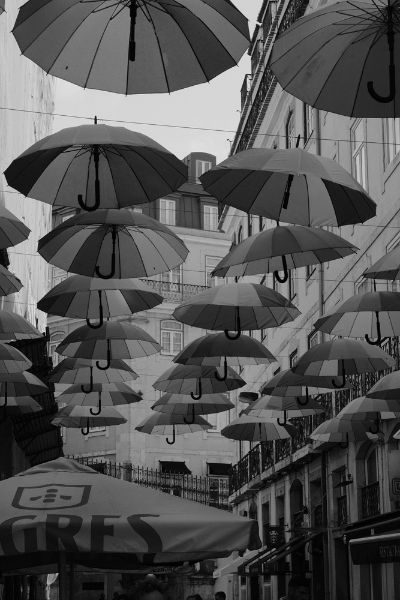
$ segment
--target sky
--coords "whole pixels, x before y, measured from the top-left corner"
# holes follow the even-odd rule
[[[149,136],[181,158],[195,151],[209,152],[217,156],[218,163],[228,156],[232,139],[240,118],[240,89],[245,75],[250,69],[250,58],[246,53],[238,65],[217,77],[210,82],[168,94],[157,94],[124,96],[113,93],[84,89],[62,80],[56,80],[55,112],[70,115],[86,116],[92,120],[96,114],[99,119],[118,119],[143,123],[152,123],[158,125],[126,124],[122,125]],[[232,0],[238,9],[249,19],[250,33],[252,33],[263,0]],[[54,122],[54,131],[88,122],[73,118],[56,116]],[[174,125],[226,130],[221,132],[192,130],[188,129],[166,127],[162,125]],[[110,125],[121,125],[117,123],[106,123]]]

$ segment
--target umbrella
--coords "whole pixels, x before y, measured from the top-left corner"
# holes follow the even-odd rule
[[[126,209],[109,209],[80,214],[65,221],[39,240],[38,251],[46,261],[62,269],[90,277],[97,276],[103,279],[139,277],[147,277],[168,271],[176,267],[186,259],[188,251],[185,245],[169,228],[149,216]]]
[[[161,391],[176,394],[190,394],[193,400],[199,400],[203,394],[216,394],[234,390],[244,386],[245,382],[231,367],[227,367],[227,378],[215,378],[216,367],[192,365],[176,365],[166,370],[153,384],[154,388]]]
[[[294,373],[299,373],[305,375],[325,375],[334,377],[341,376],[342,380],[339,385],[344,387],[347,375],[369,372],[381,371],[393,367],[395,362],[392,357],[377,346],[372,346],[359,341],[347,339],[336,339],[314,346],[301,356],[293,369]],[[332,382],[336,389],[337,383]]]
[[[41,394],[48,391],[48,386],[43,383],[38,377],[27,371],[20,372],[14,372],[10,373],[4,372],[0,372],[0,396],[5,398],[3,406],[6,406],[8,401],[8,397],[29,396]]]
[[[269,364],[277,360],[262,343],[248,336],[242,334],[239,339],[231,340],[223,333],[217,333],[215,334],[208,334],[197,339],[189,344],[173,359],[176,363],[188,365],[211,366],[224,366],[224,371],[223,378],[227,373],[227,366],[236,366],[264,364]],[[216,370],[216,378],[221,377]]]
[[[395,248],[386,254],[377,261],[363,273],[363,276],[367,278],[390,280],[394,281],[400,279],[400,246],[396,246]]]
[[[230,410],[235,407],[224,394],[204,394],[200,400],[193,400],[190,395],[173,394],[169,393],[164,395],[151,406],[152,410],[165,414],[176,416],[183,416],[185,424],[193,424],[197,415],[205,415],[218,413]]]
[[[244,150],[232,156],[201,176],[201,181],[206,190],[220,201],[244,211],[284,222],[308,226],[338,226],[363,222],[376,215],[376,205],[361,186],[337,161],[309,153],[298,148],[281,150],[262,148]]]
[[[375,427],[369,426],[369,432],[377,435],[380,431],[380,424],[382,420],[397,419],[400,415],[400,402],[397,400],[397,405],[398,412],[394,412],[388,409],[388,403],[383,400],[377,400],[363,396],[355,399],[350,402],[337,414],[337,418],[351,421],[362,422],[370,420],[375,422]]]
[[[2,249],[14,246],[22,242],[28,238],[31,230],[11,212],[1,205],[0,210],[0,249]]]
[[[120,322],[105,322],[102,326],[96,329],[89,328],[85,325],[74,330],[55,348],[58,353],[71,358],[80,358],[96,360],[96,367],[104,371],[111,366],[111,359],[132,359],[151,355],[160,351],[160,345],[148,333],[136,325]],[[98,359],[106,359],[106,365],[100,365]]]
[[[175,319],[189,325],[205,329],[218,330],[225,330],[226,336],[233,340],[238,338],[243,330],[251,330],[265,328],[276,327],[295,319],[300,313],[296,307],[287,299],[279,293],[260,284],[240,283],[217,286],[195,296],[184,302],[175,309],[173,315]],[[228,331],[237,331],[233,336]]]
[[[65,403],[69,406],[81,406],[85,407],[89,406],[89,413],[94,416],[99,415],[105,407],[120,405],[125,405],[142,401],[142,396],[133,391],[129,386],[123,383],[111,383],[109,384],[94,384],[91,392],[87,393],[82,391],[80,385],[76,384],[69,387],[60,395],[56,398],[58,403]],[[91,407],[96,407],[96,411]]]
[[[174,444],[176,440],[176,435],[181,435],[189,433],[194,433],[206,430],[211,429],[212,425],[200,416],[195,414],[193,422],[188,423],[184,416],[175,414],[174,415],[155,412],[155,413],[146,418],[137,426],[134,428],[139,432],[148,434],[168,436],[172,435],[172,439],[166,438],[166,442],[170,445]]]
[[[90,433],[90,429],[95,427],[116,426],[127,422],[127,420],[116,410],[111,406],[105,406],[100,414],[93,414],[91,406],[70,405],[60,408],[51,422],[54,426],[62,426],[68,428],[80,428],[83,435]]]
[[[278,424],[282,425],[286,425],[287,419],[293,418],[304,417],[325,412],[325,408],[316,401],[310,398],[307,402],[307,407],[305,408],[303,404],[299,403],[296,397],[284,396],[286,397],[272,396],[263,396],[255,402],[251,404],[244,412],[250,416],[262,416],[265,411],[270,411],[277,419]],[[283,422],[281,419],[277,413],[283,414]]]
[[[386,375],[377,381],[370,389],[365,396],[374,399],[378,399],[383,401],[390,402],[388,410],[395,411],[400,404],[400,371],[396,370]]]
[[[311,375],[304,375],[294,372],[291,368],[281,371],[261,386],[260,391],[261,395],[284,396],[293,396],[298,398],[304,396],[308,399],[309,394],[321,394],[333,388],[340,388],[341,381],[339,377],[335,378],[331,376]],[[345,387],[350,387],[347,383]]]
[[[4,310],[0,310],[0,340],[6,341],[24,339],[30,339],[38,337],[42,337],[41,333],[23,317],[15,313]]]
[[[36,401],[32,398],[28,396],[19,396],[15,397],[7,397],[7,404],[0,404],[0,410],[1,420],[3,420],[7,417],[19,417],[30,413],[39,412],[43,410],[42,406]]]
[[[238,11],[230,0],[219,0],[215,3],[208,0],[173,0],[118,1],[112,0],[85,1],[75,0],[69,1],[67,7],[62,0],[31,0],[21,7],[13,31],[22,53],[44,69],[48,73],[84,87],[127,94],[167,93],[209,81],[221,73],[236,65],[249,46],[249,33],[247,19]]]
[[[377,435],[369,432],[367,428],[368,426],[368,422],[346,420],[346,419],[335,417],[322,422],[310,435],[311,439],[322,442],[341,443],[346,443],[346,447],[349,442],[367,441],[377,441]]]
[[[399,43],[398,23],[400,16],[399,3],[389,1],[385,3],[350,1],[336,3],[308,15],[298,20],[275,41],[270,64],[272,70],[281,85],[286,91],[318,109],[354,117],[395,117],[400,115],[398,99],[396,95],[396,76],[399,81],[399,67],[394,60],[394,45]]]
[[[0,264],[0,296],[7,296],[14,293],[18,292],[23,286],[22,282],[5,267]]]
[[[153,308],[162,302],[163,298],[139,280],[131,279],[120,280],[116,279],[108,279],[90,278],[79,275],[72,275],[54,287],[38,302],[37,308],[49,314],[75,318],[86,318],[88,326],[97,327],[103,323],[104,318],[127,315]],[[92,318],[99,319],[98,324],[94,325],[90,320]]]
[[[110,367],[106,370],[102,370],[97,368],[94,361],[80,359],[66,358],[59,363],[50,373],[49,380],[57,384],[66,384],[68,385],[81,384],[81,391],[85,393],[90,393],[93,389],[94,384],[120,383],[137,379],[138,375],[122,360],[116,359],[110,361]],[[84,384],[89,384],[87,388]]]
[[[11,544],[7,551],[0,546],[0,565],[2,572],[15,568],[48,565],[48,571],[57,571],[57,560],[64,554],[66,561],[89,568],[102,568],[108,570],[132,569],[140,564],[165,564],[228,556],[231,552],[260,547],[257,522],[231,513],[180,498],[127,481],[106,476],[86,466],[65,458],[59,458],[53,461],[41,464],[15,476],[0,482],[0,511],[2,522],[7,523],[14,519],[10,537]]]
[[[0,373],[18,373],[25,370],[32,368],[32,363],[21,351],[14,347],[10,345],[0,341]]]
[[[94,124],[63,129],[36,142],[15,159],[5,171],[5,176],[9,185],[29,197],[57,206],[70,206],[92,211],[98,208],[117,208],[146,203],[177,190],[187,180],[187,167],[165,148],[144,134],[121,127],[114,127],[107,125]]]
[[[249,415],[243,415],[233,421],[227,426],[220,431],[222,435],[230,439],[264,442],[281,439],[287,439],[296,433],[295,427],[289,424],[282,426],[275,420],[270,417],[257,417]]]
[[[380,345],[386,337],[400,336],[400,292],[376,291],[356,295],[344,301],[331,312],[318,319],[315,323],[315,328],[331,335],[343,336],[359,338],[364,337],[369,344]]]

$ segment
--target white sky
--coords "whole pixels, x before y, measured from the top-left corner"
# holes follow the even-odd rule
[[[240,90],[244,76],[250,70],[250,59],[246,53],[238,66],[222,74],[210,82],[168,94],[122,96],[114,93],[83,89],[67,82],[57,79],[55,103],[55,112],[60,113],[102,118],[210,128],[235,131],[240,117]],[[206,132],[158,126],[125,124],[125,126],[148,135],[181,158],[194,151],[202,151],[216,154],[218,163],[228,155],[230,147],[228,139],[233,139],[234,133],[216,132]],[[249,20],[251,35],[263,0],[233,0],[233,2]],[[55,116],[54,131],[86,122],[80,120]]]

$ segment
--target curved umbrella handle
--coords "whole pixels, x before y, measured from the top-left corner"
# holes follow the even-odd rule
[[[301,397],[296,397],[296,399],[297,403],[301,406],[306,406],[309,402],[309,398],[308,387],[306,387],[306,399],[305,401],[301,400]]]
[[[280,258],[282,258],[283,271],[283,275],[282,278],[279,274],[279,271],[274,271],[273,274],[274,278],[280,283],[284,283],[288,280],[289,276],[289,272],[287,266],[286,256],[284,255]]]
[[[188,425],[194,424],[195,420],[195,409],[193,404],[192,406],[192,413],[191,418],[190,420],[186,419],[185,415],[183,418],[183,421]]]
[[[101,390],[99,390],[98,395],[98,405],[97,410],[95,410],[92,408],[90,408],[89,412],[94,416],[96,416],[100,414],[102,409],[102,403],[101,394]]]
[[[110,279],[115,276],[116,260],[116,247],[117,229],[114,224],[112,227],[112,248],[111,265],[109,273],[105,274],[101,272],[99,266],[95,266],[95,273],[99,278],[104,279]]]
[[[132,0],[130,3],[130,26],[129,49],[129,61],[135,61],[136,55],[135,30],[137,11],[137,4],[136,0]]]
[[[371,80],[367,82],[367,88],[370,95],[374,100],[380,103],[387,103],[391,102],[395,99],[396,91],[395,68],[394,63],[390,63],[388,71],[389,71],[389,92],[385,97],[375,91],[374,84]],[[390,58],[393,60],[393,57]]]
[[[227,364],[227,360],[226,355],[224,358],[223,373],[221,376],[216,368],[215,373],[215,378],[219,381],[226,381],[228,374]]]
[[[81,431],[82,435],[88,435],[90,431],[89,420],[89,416],[87,419],[87,423],[86,428],[81,428]]]
[[[342,376],[342,382],[338,384],[339,383],[336,383],[335,379],[332,379],[332,384],[334,388],[339,389],[344,388],[346,383],[345,372],[344,363],[342,360],[342,373],[341,378]]]
[[[99,370],[103,370],[104,371],[110,368],[111,362],[111,344],[110,339],[107,339],[107,353],[106,364],[105,366],[101,366],[98,360],[96,362],[96,366]]]
[[[282,426],[285,426],[287,423],[287,411],[284,411],[284,418],[282,421],[280,417],[277,418],[277,423]]]
[[[192,392],[190,393],[191,397],[193,400],[197,400],[201,399],[202,395],[202,381],[200,377],[198,380],[198,392],[199,393],[195,394]]]
[[[102,302],[102,290],[98,290],[99,302],[99,321],[97,324],[93,324],[88,317],[87,319],[86,317],[86,322],[88,327],[92,329],[97,329],[101,328],[104,322],[104,318]]]
[[[93,367],[90,367],[90,374],[89,389],[85,388],[84,384],[81,385],[81,389],[83,393],[87,394],[92,392],[93,390]]]
[[[226,337],[230,340],[234,340],[238,339],[241,335],[241,324],[240,320],[239,307],[236,307],[236,331],[237,332],[232,335],[229,330],[224,330],[225,334]]]
[[[173,425],[173,435],[172,440],[169,440],[167,437],[166,440],[167,444],[172,445],[175,443],[176,439],[175,425]]]
[[[376,320],[377,335],[378,337],[374,340],[370,339],[369,335],[365,333],[365,339],[368,344],[373,345],[379,346],[387,339],[386,337],[382,338],[381,331],[380,321],[379,316],[379,312],[375,310]]]
[[[93,154],[95,169],[95,200],[94,204],[90,206],[83,201],[83,197],[80,193],[78,196],[78,203],[81,209],[87,212],[92,212],[98,209],[100,205],[100,192],[99,169],[99,148],[97,144],[93,146]]]

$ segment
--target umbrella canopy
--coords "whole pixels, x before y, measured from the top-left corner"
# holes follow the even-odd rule
[[[331,389],[340,387],[341,379],[337,377],[316,375],[304,375],[294,372],[291,368],[280,372],[273,377],[261,386],[260,391],[261,395],[286,396],[291,396],[298,397],[305,396],[310,393],[311,394],[323,393]]]
[[[112,360],[110,366],[107,370],[102,370],[97,368],[94,362],[82,359],[65,358],[51,372],[49,378],[53,383],[65,385],[81,384],[90,384],[81,386],[82,391],[89,393],[93,388],[93,384],[99,384],[120,383],[137,379],[138,376],[124,361],[117,359]]]
[[[276,327],[295,319],[300,313],[296,307],[287,299],[279,293],[260,284],[240,283],[217,286],[190,298],[175,309],[173,315],[175,319],[189,325],[201,328],[215,330],[236,331],[240,334],[241,330],[251,330],[265,328]]]
[[[262,231],[246,239],[232,249],[218,264],[210,275],[223,277],[246,276],[284,270],[285,281],[288,275],[288,270],[304,266],[323,263],[342,258],[356,252],[359,249],[342,238],[326,230],[300,226],[280,226]]]
[[[311,398],[307,401],[306,406],[298,401],[296,397],[287,396],[283,397],[275,396],[263,396],[254,402],[246,409],[246,413],[251,416],[257,416],[256,412],[262,414],[262,411],[271,411],[274,413],[281,413],[274,416],[281,416],[284,412],[284,418],[289,417],[287,418],[303,417],[325,412],[326,408]]]
[[[5,172],[5,176],[9,185],[29,197],[57,206],[68,206],[92,210],[99,208],[117,208],[146,203],[177,190],[187,180],[187,166],[165,148],[146,135],[121,127],[96,124],[67,128],[41,139],[26,150],[12,162]]]
[[[11,212],[1,205],[0,210],[0,249],[2,249],[14,246],[20,243],[28,238],[31,230]]]
[[[354,117],[395,117],[400,115],[400,102],[395,92],[395,80],[400,81],[400,64],[395,64],[394,44],[398,44],[400,39],[397,25],[400,18],[400,7],[398,2],[372,2],[348,1],[333,4],[299,19],[274,42],[270,65],[280,84],[286,91],[310,105],[322,110]]]
[[[38,377],[27,371],[11,373],[0,373],[0,396],[4,396],[6,398],[16,396],[29,396],[41,394],[44,392],[48,391],[48,386],[43,383]]]
[[[395,248],[386,254],[377,261],[363,273],[363,276],[367,278],[390,280],[394,281],[400,279],[400,247],[396,246]]]
[[[373,344],[381,344],[384,337],[392,337],[400,335],[400,292],[393,292],[375,291],[356,295],[344,301],[331,312],[318,319],[314,325],[316,329],[332,335],[360,338],[365,337],[366,341]]]
[[[210,366],[225,366],[223,365],[235,366],[264,364],[269,364],[276,361],[275,357],[271,353],[262,343],[249,336],[242,334],[237,340],[231,340],[226,337],[224,333],[217,333],[215,334],[208,334],[196,339],[185,347],[173,360],[177,363],[189,365]]]
[[[103,323],[103,318],[128,315],[155,307],[163,301],[163,297],[158,294],[139,280],[131,279],[110,279],[90,278],[79,275],[72,275],[54,287],[38,302],[37,308],[49,314],[75,318],[87,318],[90,324],[90,319],[99,319],[99,323]]]
[[[243,415],[233,421],[227,426],[221,430],[221,434],[229,439],[264,442],[280,439],[287,439],[296,433],[295,427],[289,424],[282,426],[278,424],[277,420],[274,420],[269,417]]]
[[[43,410],[42,406],[36,401],[32,398],[28,396],[16,396],[12,397],[7,397],[7,404],[0,402],[0,418],[10,417],[16,417],[35,412],[38,412]]]
[[[21,351],[14,347],[10,345],[0,341],[0,373],[18,373],[26,370],[32,368],[32,363]]]
[[[226,378],[221,377],[215,378],[216,371],[215,367],[191,365],[175,365],[164,372],[153,384],[153,388],[169,393],[190,395],[194,400],[202,398],[202,394],[213,394],[222,393],[243,387],[246,383],[231,367],[227,367],[227,374]],[[221,371],[217,368],[217,372]]]
[[[126,209],[104,209],[77,215],[62,223],[39,240],[38,251],[47,262],[67,271],[91,277],[97,276],[103,279],[141,277],[151,276],[171,270],[183,262],[187,258],[188,250],[183,242],[169,228],[149,216]]]
[[[298,148],[282,150],[257,148],[238,152],[201,176],[201,181],[206,190],[220,201],[248,213],[260,215],[274,220],[308,226],[338,226],[363,222],[376,215],[376,205],[361,186],[337,161],[309,153]]]
[[[80,385],[76,384],[69,387],[61,394],[57,398],[57,403],[65,403],[69,406],[96,407],[95,411],[92,407],[89,411],[91,415],[95,416],[103,412],[105,407],[120,405],[125,405],[142,401],[142,397],[125,384],[121,383],[117,384],[93,384],[91,392],[87,393],[83,392]]]
[[[6,296],[18,292],[23,286],[22,282],[5,267],[0,264],[0,296]]]
[[[315,346],[301,356],[293,369],[293,372],[308,375],[330,375],[334,377],[341,376],[344,385],[346,375],[368,372],[382,371],[386,369],[391,368],[396,364],[392,357],[377,346],[373,346],[359,341],[347,339],[335,339]]]
[[[90,431],[90,429],[95,427],[116,426],[127,422],[127,419],[122,416],[118,411],[111,406],[104,407],[100,414],[93,414],[92,406],[70,405],[60,409],[50,423],[56,426],[62,426],[68,428],[80,428],[83,435],[87,435]]]
[[[389,410],[395,410],[396,402],[400,407],[400,371],[396,370],[386,375],[377,381],[370,389],[367,393],[365,397],[388,401],[395,401],[395,403],[391,404],[392,408]]]
[[[377,428],[379,431],[379,424],[380,420],[388,420],[398,418],[400,415],[400,399],[397,400],[397,412],[393,412],[393,408],[389,409],[390,403],[383,400],[379,400],[363,396],[355,399],[350,402],[337,414],[337,418],[353,421],[359,421],[372,420],[376,421]],[[376,429],[374,433],[378,433]],[[370,432],[372,429],[370,426]]]
[[[226,396],[222,394],[204,394],[200,400],[193,400],[190,395],[173,394],[169,393],[164,395],[151,406],[154,411],[175,416],[177,415],[185,417],[187,423],[192,420],[198,415],[214,414],[230,410],[235,407]]]
[[[212,425],[200,416],[195,414],[193,422],[188,423],[183,414],[166,414],[159,412],[155,412],[153,414],[143,420],[135,429],[142,433],[167,436],[172,435],[172,441],[167,439],[168,444],[174,444],[176,435],[181,435],[189,433],[194,433],[210,429],[212,429]]]
[[[72,0],[67,5],[61,0],[31,0],[21,7],[13,31],[22,53],[39,65],[48,73],[84,87],[127,94],[167,93],[209,81],[221,73],[236,65],[249,46],[249,33],[247,20],[229,0],[220,0],[216,3],[200,0],[195,3],[189,0],[151,0],[128,2],[109,0],[88,1]]]
[[[4,310],[0,310],[0,340],[5,341],[24,339],[30,339],[38,337],[43,337],[41,333],[23,317],[15,313]]]
[[[322,442],[341,443],[364,441],[368,440],[373,441],[377,441],[377,435],[369,432],[368,429],[370,422],[354,421],[335,417],[320,424],[310,435],[311,439]]]
[[[65,549],[66,555],[76,564],[108,569],[131,569],[139,564],[173,563],[229,555],[232,551],[260,547],[257,522],[191,501],[186,500],[126,481],[106,476],[74,461],[62,458],[41,464],[0,483],[0,512],[5,523],[10,519],[15,519],[11,534],[13,543],[7,553],[0,547],[0,569],[46,565],[56,567],[59,548]],[[73,524],[73,533],[65,537],[60,519]]]

